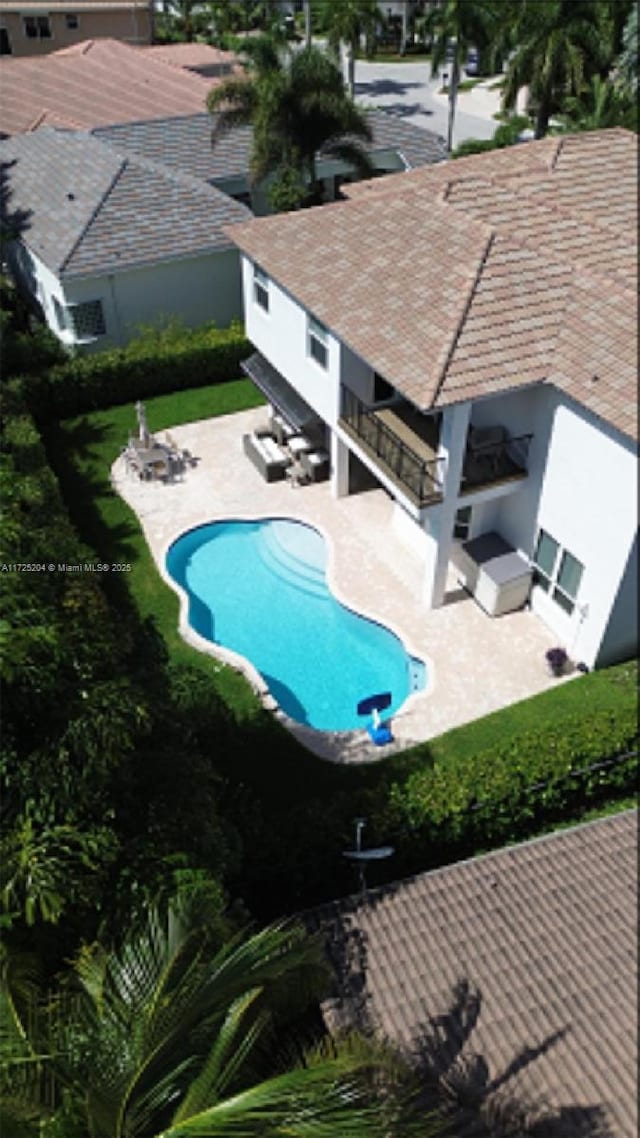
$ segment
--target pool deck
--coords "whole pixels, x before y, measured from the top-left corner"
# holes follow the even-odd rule
[[[242,435],[265,420],[265,408],[170,428],[173,439],[195,457],[195,465],[186,469],[184,478],[173,483],[145,482],[126,472],[122,457],[112,467],[112,483],[138,516],[152,554],[165,581],[169,581],[164,565],[167,548],[184,531],[209,521],[233,518],[292,517],[321,530],[329,545],[328,579],[336,596],[351,608],[392,628],[402,639],[409,653],[426,660],[429,676],[426,691],[411,696],[393,719],[394,744],[375,748],[365,732],[318,732],[290,720],[275,706],[258,674],[236,657],[214,648],[188,628],[184,597],[179,627],[187,640],[245,672],[263,700],[311,752],[336,762],[359,762],[379,759],[564,682],[548,675],[543,654],[555,642],[551,633],[529,609],[491,619],[451,578],[444,606],[428,611],[421,602],[423,572],[417,552],[392,528],[393,503],[382,489],[335,500],[328,482],[293,488],[287,481],[267,484],[242,452]],[[309,644],[309,666],[313,667],[313,644]]]

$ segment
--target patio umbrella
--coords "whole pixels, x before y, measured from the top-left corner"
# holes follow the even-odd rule
[[[136,411],[139,428],[139,437],[144,446],[148,446],[150,439],[149,433],[144,405],[141,401],[137,401],[136,406]]]

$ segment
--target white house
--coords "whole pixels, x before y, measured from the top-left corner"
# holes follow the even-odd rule
[[[286,413],[303,401],[330,449],[332,489],[337,497],[381,485],[395,501],[394,527],[420,551],[424,560],[424,605],[442,604],[450,562],[459,558],[459,541],[495,532],[534,570],[530,603],[575,661],[593,667],[628,657],[637,650],[637,597],[636,402],[637,370],[636,255],[637,137],[617,129],[544,140],[353,186],[348,201],[300,213],[250,221],[228,231],[241,250],[246,330],[257,352],[246,368],[272,401]]]
[[[91,349],[124,344],[141,324],[157,323],[160,317],[178,317],[191,326],[212,320],[224,327],[241,312],[240,276],[237,251],[223,231],[223,225],[252,216],[246,207],[202,181],[153,162],[124,155],[85,133],[56,131],[48,128],[0,142],[4,193],[3,210],[10,235],[14,237],[9,253],[9,265],[24,296],[36,299],[50,328],[69,346]]]

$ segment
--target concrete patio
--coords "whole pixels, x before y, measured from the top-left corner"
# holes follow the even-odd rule
[[[451,573],[445,606],[428,612],[421,603],[422,571],[416,552],[391,528],[392,502],[382,489],[334,500],[328,482],[294,488],[287,482],[266,483],[242,452],[242,436],[266,420],[264,408],[171,428],[171,436],[197,460],[178,482],[143,482],[127,471],[121,457],[112,469],[113,485],[136,513],[162,577],[170,583],[164,567],[167,548],[182,532],[207,521],[291,516],[317,528],[327,539],[329,550],[328,578],[335,595],[349,607],[388,626],[399,635],[410,653],[427,661],[427,689],[410,697],[393,720],[394,744],[383,748],[373,747],[364,731],[340,733],[318,732],[290,720],[278,709],[254,668],[226,651],[208,643],[190,629],[186,617],[186,598],[182,596],[181,631],[189,642],[242,670],[264,701],[306,747],[319,756],[339,762],[367,761],[381,758],[564,682],[548,675],[543,653],[554,643],[551,633],[528,609],[492,619],[459,587]]]

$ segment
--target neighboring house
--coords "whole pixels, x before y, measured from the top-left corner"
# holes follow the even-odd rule
[[[18,57],[43,55],[76,45],[81,41],[106,37],[121,40],[130,44],[151,44],[153,30],[153,7],[150,0],[81,0],[67,4],[57,0],[43,4],[33,0],[0,0],[0,55]]]
[[[23,218],[19,236],[9,248],[9,266],[23,295],[36,299],[51,329],[66,345],[88,349],[124,344],[142,324],[157,324],[162,317],[179,317],[189,326],[213,320],[223,327],[242,312],[238,254],[222,226],[251,216],[248,209],[200,180],[152,162],[123,155],[89,135],[45,129],[0,142],[0,158],[5,186],[5,214],[8,226],[16,216]]]
[[[76,129],[91,129],[98,126],[150,118],[190,114],[205,111],[207,94],[220,80],[201,75],[191,69],[168,62],[164,55],[155,55],[155,48],[138,48],[110,39],[84,41],[74,47],[36,59],[0,59],[0,135],[5,136],[34,130],[43,125]]]
[[[333,493],[339,497],[370,486],[383,487],[395,501],[394,531],[379,540],[410,542],[423,557],[425,606],[442,605],[456,541],[495,531],[535,569],[531,605],[574,659],[591,668],[627,657],[637,652],[637,305],[637,136],[620,129],[543,140],[352,186],[349,201],[299,213],[255,220],[229,231],[242,253],[246,331],[257,350],[248,372],[277,407],[301,398],[323,426],[331,453]]]
[[[416,1054],[427,1043],[442,1072],[461,1049],[467,1065],[456,1069],[494,1083],[496,1101],[505,1093],[532,1104],[534,1117],[543,1105],[554,1109],[556,1124],[531,1126],[531,1133],[553,1138],[637,1138],[637,811],[629,811],[394,883],[330,904],[302,917],[306,926],[322,935],[335,976],[334,991],[321,1010],[331,1033],[370,1026]],[[450,1086],[465,1082],[452,1076]]]
[[[255,214],[270,212],[263,187],[252,187],[248,178],[252,144],[251,126],[236,127],[219,137],[213,147],[211,139],[218,117],[205,114],[124,123],[95,129],[94,135],[128,153],[162,162],[203,179],[229,195],[251,206]],[[372,140],[365,145],[376,173],[381,175],[412,169],[442,161],[446,155],[444,143],[437,135],[401,121],[396,117],[380,111],[366,111],[366,117],[372,132]],[[346,163],[320,155],[317,162],[318,181],[323,182],[325,197],[333,201],[350,179],[351,171]]]

